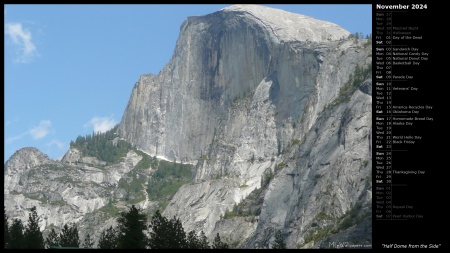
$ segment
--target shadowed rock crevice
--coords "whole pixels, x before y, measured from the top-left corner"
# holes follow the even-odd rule
[[[202,229],[211,241],[218,231],[232,247],[251,248],[267,248],[273,245],[275,232],[281,230],[288,248],[304,248],[325,247],[327,240],[359,240],[370,243],[371,231],[370,215],[367,211],[371,202],[371,123],[372,115],[371,50],[364,39],[348,39],[349,32],[334,24],[302,15],[257,5],[235,5],[208,15],[188,18],[180,27],[180,33],[172,58],[159,74],[143,74],[131,90],[130,99],[114,136],[133,146],[117,163],[109,164],[94,157],[89,157],[72,147],[61,162],[51,160],[35,149],[24,149],[12,157],[5,165],[5,203],[13,208],[8,211],[11,217],[25,217],[28,208],[35,204],[45,219],[45,227],[64,222],[86,222],[88,231],[115,224],[114,217],[129,204],[133,203],[149,212],[160,207],[165,217],[179,217],[186,231]],[[181,173],[182,163],[194,165],[182,179],[175,176],[156,180],[155,158],[178,162],[167,165],[175,174]],[[224,218],[236,206],[238,215]],[[153,186],[161,183],[161,192]],[[348,222],[348,216],[359,222]]]

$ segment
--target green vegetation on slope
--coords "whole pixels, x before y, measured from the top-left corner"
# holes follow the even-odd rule
[[[182,185],[186,184],[191,182],[192,178],[192,165],[176,163],[162,160],[158,160],[154,156],[149,162],[154,170],[153,176],[151,178],[148,183],[147,190],[150,199],[154,201],[158,201],[162,203],[169,201]]]
[[[351,96],[367,77],[370,72],[371,74],[372,70],[372,66],[370,63],[365,69],[360,67],[359,65],[356,65],[355,70],[353,74],[350,74],[349,80],[340,89],[338,97],[329,105],[326,107],[332,107],[341,103],[349,101]]]
[[[118,125],[111,129],[104,133],[97,133],[93,132],[92,135],[86,135],[86,137],[78,136],[75,142],[71,140],[70,147],[72,148],[76,148],[84,154],[82,155],[95,157],[110,164],[113,164],[119,162],[121,158],[125,156],[132,148],[131,144],[125,141],[118,139],[116,133],[118,126]]]
[[[120,162],[121,158],[125,157],[128,152],[132,150],[142,157],[138,164],[119,181],[118,188],[124,189],[126,193],[125,200],[128,204],[134,204],[139,202],[145,200],[144,189],[148,194],[150,199],[159,203],[160,208],[164,209],[173,196],[182,185],[191,182],[192,176],[192,165],[181,164],[157,159],[156,157],[152,157],[134,147],[129,143],[123,140],[120,140],[116,133],[118,125],[104,133],[94,133],[85,137],[78,136],[75,142],[71,142],[71,148],[77,148],[83,155],[94,157],[106,162],[109,165]],[[152,167],[152,175],[149,177],[146,171]],[[147,189],[145,189],[145,185],[148,181]]]

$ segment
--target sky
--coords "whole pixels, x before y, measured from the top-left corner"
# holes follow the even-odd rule
[[[201,5],[155,5],[17,5],[9,4],[4,6],[4,163],[16,151],[24,147],[35,147],[53,159],[61,157],[67,152],[71,141],[80,135],[84,136],[93,132],[104,132],[119,123],[127,105],[133,87],[141,75],[150,73],[158,74],[169,61],[173,53],[181,24],[188,16],[200,16],[212,13],[230,5],[217,4]],[[335,23],[352,33],[361,32],[365,35],[372,32],[372,12],[371,5],[310,5],[267,4],[267,6],[292,12]]]

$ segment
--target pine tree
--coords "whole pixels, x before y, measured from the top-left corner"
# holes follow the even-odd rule
[[[286,244],[285,244],[283,236],[281,230],[278,230],[275,234],[275,240],[274,244],[272,248],[275,249],[286,249]]]
[[[200,241],[196,234],[197,233],[193,230],[189,232],[187,236],[187,247],[190,249],[200,249]]]
[[[7,243],[9,239],[9,235],[8,237],[9,231],[8,222],[8,218],[6,214],[6,208],[4,205],[4,248],[7,248]]]
[[[17,219],[16,218],[13,222],[13,223],[9,229],[9,235],[8,248],[14,249],[18,249],[23,248],[24,235],[23,234],[24,227],[21,220]]]
[[[148,246],[152,249],[159,249],[170,248],[170,238],[167,237],[168,232],[169,228],[168,223],[169,222],[166,218],[161,215],[159,210],[158,209],[152,217],[152,220],[150,221],[149,230],[150,237],[148,241]]]
[[[105,230],[101,233],[98,245],[98,248],[103,249],[116,249],[118,240],[117,232],[111,225],[110,228],[109,228]]]
[[[60,246],[59,240],[59,236],[54,229],[55,228],[52,228],[51,232],[45,240],[45,244],[47,248],[50,248],[52,246]]]
[[[174,242],[174,248],[187,248],[186,234],[184,230],[180,219],[174,216],[170,222],[172,224],[170,224],[172,228]]]
[[[143,213],[133,205],[127,213],[123,212],[118,219],[119,226],[118,227],[119,232],[118,241],[118,248],[139,249],[145,249],[147,242],[147,238],[143,231],[146,229],[146,225],[147,219],[144,213]]]
[[[200,249],[208,249],[210,248],[209,243],[205,234],[202,229],[199,237]]]
[[[26,229],[25,227],[24,240],[24,246],[25,248],[34,249],[44,249],[44,239],[39,227],[40,218],[39,217],[36,210],[35,206],[31,208],[31,212],[29,215],[28,223]]]
[[[209,245],[207,238],[204,233],[205,232],[201,231],[200,235],[197,235],[195,231],[196,230],[193,230],[189,232],[186,238],[187,248],[192,249],[208,249],[210,248]]]
[[[94,242],[89,233],[86,236],[82,245],[83,248],[89,248],[89,249],[93,248]]]
[[[227,249],[229,248],[228,244],[225,243],[221,241],[221,239],[219,233],[217,233],[216,237],[214,239],[212,247],[214,249]]]
[[[66,224],[65,224],[59,237],[60,239],[60,246],[65,247],[79,247],[80,243],[78,232],[78,230],[75,224],[71,224],[73,225],[70,227]]]
[[[153,216],[149,226],[149,231],[150,237],[148,241],[148,246],[152,249],[168,249],[185,248],[187,247],[186,236],[180,220],[174,217],[171,221],[161,215],[158,209]]]
[[[72,225],[71,234],[73,239],[72,240],[72,245],[74,245],[70,247],[80,247],[81,241],[79,237],[79,233],[76,225],[74,224]]]

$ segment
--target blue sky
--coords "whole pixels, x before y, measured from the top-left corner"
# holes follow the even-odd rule
[[[105,131],[120,122],[134,85],[142,74],[152,73],[157,74],[171,58],[182,22],[189,16],[205,15],[219,10],[230,5],[215,4],[211,5],[4,5],[5,24],[4,35],[4,162],[19,148],[33,146],[55,159],[63,155],[68,149],[71,140],[75,140],[78,135],[85,135],[97,131]],[[350,32],[361,32],[366,35],[372,32],[371,5],[281,5],[268,5],[269,6],[331,22],[341,26]]]

